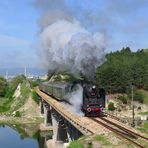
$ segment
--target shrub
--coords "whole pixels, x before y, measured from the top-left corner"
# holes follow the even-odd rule
[[[123,94],[123,96],[119,96],[118,98],[121,102],[122,101],[123,104],[127,104],[127,96],[126,98]]]
[[[142,91],[140,90],[135,90],[134,93],[134,101],[139,101],[137,102],[143,103],[144,101],[144,97],[145,97]],[[129,91],[127,92],[128,98],[130,98],[131,101],[132,99],[131,92]]]
[[[35,91],[33,89],[32,94],[32,98],[38,105],[39,103],[39,97]]]
[[[119,107],[118,112],[121,112],[121,109]]]
[[[8,83],[7,89],[5,95],[5,97],[11,99],[12,98],[15,91],[18,85],[24,82],[26,79],[24,75],[18,75],[20,76],[15,76],[17,77],[13,78],[13,80]]]
[[[29,81],[31,88],[33,88],[39,86],[40,82],[41,84],[41,79],[40,81],[39,79],[34,81],[32,80]]]
[[[111,110],[112,111],[116,109],[113,102],[110,102],[108,105],[108,110]]]
[[[142,92],[137,90],[136,89],[134,96],[134,100],[139,101],[141,103],[145,102],[144,101],[144,96]]]
[[[3,96],[1,97],[5,96],[6,91],[7,87],[7,82],[5,78],[1,77],[0,78],[0,96]]]
[[[21,117],[21,115],[19,111],[16,111],[15,117]]]

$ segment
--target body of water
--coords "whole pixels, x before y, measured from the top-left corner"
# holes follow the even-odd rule
[[[0,128],[0,148],[44,148],[44,138],[40,137],[40,136],[39,132],[34,133],[32,136],[28,136],[25,130],[20,127],[15,128],[7,126],[1,125]]]

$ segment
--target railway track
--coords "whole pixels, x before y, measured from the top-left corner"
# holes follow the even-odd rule
[[[100,119],[110,124],[115,126],[124,131],[127,133],[128,133],[134,136],[139,137],[147,141],[148,141],[148,138],[142,135],[135,132],[130,129],[127,128],[112,121],[104,117]]]
[[[132,131],[133,130],[130,130],[122,126],[121,126],[118,124],[109,120],[106,118],[89,118],[92,120],[103,126],[116,134],[123,138],[132,143],[136,146],[142,148],[144,148],[144,146],[134,140],[137,139],[139,137],[143,139],[148,141],[148,138],[141,135]]]
[[[105,110],[104,115],[105,115],[110,117],[118,121],[126,124],[128,122],[124,119],[120,118],[113,114],[106,111]]]

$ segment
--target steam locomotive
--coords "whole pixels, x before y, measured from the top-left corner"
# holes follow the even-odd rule
[[[105,107],[105,93],[104,89],[96,87],[95,85],[89,84],[81,84],[83,88],[83,96],[82,100],[81,109],[85,116],[100,116],[102,112],[104,107]],[[70,94],[76,90],[75,84],[67,82],[45,82],[41,84],[40,83],[39,89],[45,93],[49,95],[55,99],[59,101],[65,102],[71,105],[70,100],[69,94]]]
[[[84,112],[85,116],[99,116],[103,115],[103,110],[105,107],[105,90],[102,88],[98,88],[94,85],[84,85],[83,88],[83,101],[82,105],[81,110]]]

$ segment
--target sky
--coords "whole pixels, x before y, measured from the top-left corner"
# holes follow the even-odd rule
[[[39,37],[39,32],[45,27],[41,27],[43,23],[42,17],[44,13],[50,13],[50,15],[46,15],[45,20],[52,19],[56,16],[52,10],[59,10],[64,15],[63,18],[70,19],[74,19],[80,22],[81,25],[86,28],[86,30],[93,32],[101,32],[105,35],[106,39],[106,52],[114,51],[119,50],[123,47],[130,46],[133,51],[143,48],[148,48],[148,0],[83,0],[21,0],[1,0],[0,3],[0,68],[26,67],[41,67],[41,59],[38,50],[37,44]]]

